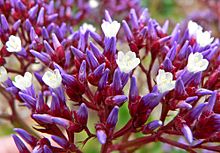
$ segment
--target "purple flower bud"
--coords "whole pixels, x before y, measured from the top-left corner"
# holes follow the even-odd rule
[[[8,87],[7,86],[6,91],[13,94],[17,94],[19,90],[19,89],[13,86],[14,87]]]
[[[113,22],[112,21],[111,17],[108,11],[106,9],[105,11],[105,20],[109,22]]]
[[[104,55],[105,55],[110,58],[111,57],[115,55],[116,51],[116,38],[114,37],[111,38],[106,40],[105,50],[104,51]]]
[[[128,99],[127,96],[123,95],[117,95],[115,96],[111,96],[107,98],[106,97],[105,103],[108,105],[116,105],[120,106]]]
[[[42,77],[38,72],[34,72],[34,75],[37,80],[40,84],[44,84],[43,79],[42,81]]]
[[[41,112],[44,111],[44,106],[45,102],[44,104],[43,94],[40,92],[38,95],[38,97],[36,103],[36,110],[37,112]]]
[[[164,37],[158,40],[158,41],[161,45],[161,42],[163,44],[167,42],[171,39],[171,36],[168,36]]]
[[[14,23],[12,29],[14,30],[12,31],[17,31],[19,28],[21,24],[21,20],[20,19],[18,20]]]
[[[87,50],[86,52],[87,56],[87,58],[86,58],[88,62],[91,69],[93,70],[99,66],[99,62],[98,61],[91,51]]]
[[[36,14],[37,16],[38,9],[38,5],[33,6],[29,11],[28,10],[29,17],[31,20],[35,19]]]
[[[212,48],[210,52],[206,57],[208,60],[211,60],[215,54],[219,51],[218,48],[218,46],[216,46]]]
[[[53,46],[55,49],[55,51],[58,47],[62,46],[61,45],[56,35],[54,34],[56,33],[52,33],[52,38]]]
[[[37,142],[37,138],[36,138],[33,136],[29,134],[29,133],[24,130],[19,128],[15,128],[14,131],[20,135],[20,138],[21,136],[24,141],[25,139],[25,143],[26,142],[33,147],[35,146]]]
[[[50,57],[46,54],[42,52],[43,53],[40,53],[34,50],[30,50],[31,54],[33,55],[47,65],[49,65],[50,61],[51,61]]]
[[[12,136],[17,147],[20,153],[30,153],[30,152],[25,145],[20,139],[20,138],[13,134],[12,135]]]
[[[118,69],[116,69],[113,76],[113,80],[111,85],[114,90],[115,93],[120,93],[121,89],[122,91],[122,86],[121,77],[120,70]]]
[[[175,57],[177,48],[177,43],[175,42],[173,46],[169,51],[170,52],[168,52],[166,57],[170,59],[170,61],[173,61]]]
[[[94,70],[93,74],[95,78],[100,78],[102,75],[104,71],[105,67],[106,64],[104,63],[100,65]]]
[[[107,123],[106,121],[108,128],[115,128],[116,125],[118,120],[118,115],[119,107],[117,106],[115,106],[110,113],[107,119]]]
[[[76,59],[81,60],[83,60],[85,58],[85,54],[78,49],[72,46],[70,48],[73,54],[76,58]]]
[[[175,87],[175,92],[177,96],[182,96],[186,94],[186,93],[183,81],[182,81],[181,77],[179,77],[176,82]]]
[[[193,140],[193,137],[192,132],[189,127],[185,124],[184,123],[181,129],[181,131],[188,142],[190,144],[192,144]]]
[[[184,44],[180,50],[178,56],[180,59],[181,60],[186,57],[187,53],[188,45],[189,45],[189,41],[187,39]]]
[[[41,25],[41,27],[44,23],[44,7],[41,7],[41,8],[38,15],[37,21],[37,25]]]
[[[130,14],[131,22],[132,26],[134,29],[138,29],[139,28],[138,21],[136,13],[134,9],[131,9]]]
[[[49,35],[47,30],[44,25],[42,29],[42,33],[43,39],[49,40],[47,39],[49,39]]]
[[[129,94],[129,102],[134,102],[136,99],[137,101],[137,99],[139,95],[138,88],[136,82],[136,78],[134,77],[132,77],[131,80]]]
[[[47,7],[47,14],[51,14],[54,13],[54,1],[52,1],[54,0],[50,1]]]
[[[53,22],[58,18],[58,14],[56,13],[54,14],[52,14],[47,17],[48,22]]]
[[[90,31],[90,36],[100,45],[102,45],[102,37],[98,34],[95,32]]]
[[[148,109],[152,109],[159,104],[161,97],[162,96],[156,93],[150,93],[142,97],[139,104],[139,108],[138,110],[142,112],[142,111],[144,112]]]
[[[33,119],[34,119],[41,122],[49,124],[52,124],[54,122],[52,120],[53,116],[46,114],[34,114],[32,115]]]
[[[79,108],[77,112],[77,119],[79,123],[85,126],[86,126],[88,118],[88,111],[87,106],[83,103],[82,103]]]
[[[167,33],[169,28],[169,20],[166,20],[162,27],[162,29],[163,33]]]
[[[98,84],[98,89],[100,90],[104,89],[107,84],[108,78],[108,77],[110,70],[107,68],[103,74]]]
[[[97,46],[92,42],[90,42],[90,46],[93,53],[98,60],[99,61],[101,61],[105,59],[105,57],[104,56],[98,48],[99,47],[95,47]]]
[[[124,19],[122,22],[122,27],[123,25],[124,32],[126,36],[128,41],[130,41],[134,39],[133,37],[134,37],[126,21]]]
[[[31,27],[30,33],[30,37],[31,41],[33,41],[39,38],[38,37],[38,36],[35,31],[33,27]]]
[[[78,79],[81,84],[87,83],[86,82],[87,78],[86,67],[86,62],[84,59],[80,67],[79,72]]]
[[[193,106],[188,103],[184,101],[180,101],[176,106],[178,108],[189,109],[193,108],[191,107]]]
[[[1,14],[1,23],[3,31],[8,31],[9,29],[9,25],[7,21],[7,20],[3,14]]]
[[[187,97],[185,101],[188,103],[191,103],[197,100],[198,98],[198,96],[195,96],[191,97]]]
[[[151,19],[149,19],[148,25],[147,29],[148,27],[148,32],[151,36],[151,37],[155,39],[156,37],[157,39],[157,34],[155,28],[153,24],[153,20]]]
[[[68,120],[63,118],[57,117],[53,117],[52,119],[53,123],[54,123],[63,127],[66,129],[67,129],[71,126],[71,122]]]
[[[54,50],[52,48],[46,40],[42,41],[44,42],[44,47],[46,51],[49,55],[51,55],[55,54]]]
[[[146,125],[143,127],[143,131],[141,131],[145,134],[147,134],[147,133],[152,131],[156,129],[162,125],[163,124],[162,121],[158,120],[153,120],[155,121],[150,122]]]
[[[99,144],[103,144],[102,145],[106,143],[107,137],[107,136],[104,130],[97,130],[96,134],[99,142],[101,143]]]
[[[149,13],[147,8],[145,8],[142,12],[140,16],[139,21],[141,23],[146,23],[147,21],[148,19],[149,21]]]
[[[199,96],[210,95],[214,92],[212,91],[204,88],[200,88],[196,90],[196,94]]]
[[[71,75],[63,73],[60,75],[62,76],[62,80],[63,84],[68,85],[72,86],[70,85],[76,85],[77,83],[77,81],[75,77]]]
[[[212,95],[209,97],[208,103],[204,110],[204,112],[212,112],[215,104],[217,95],[217,91],[213,91]]]
[[[36,103],[36,99],[35,99],[31,96],[22,92],[19,92],[19,95],[22,100],[26,103],[25,105],[30,108],[33,108],[34,110]]]
[[[51,149],[46,145],[43,146],[44,153],[53,153]]]
[[[66,148],[68,145],[68,143],[66,139],[53,135],[51,137],[53,141],[54,141],[59,145],[64,148]]]
[[[202,77],[202,72],[197,72],[197,73],[193,75],[192,80],[191,80],[188,82],[192,81],[193,85],[198,86],[200,84]]]
[[[51,106],[50,110],[51,108],[52,113],[56,114],[60,113],[61,105],[61,104],[58,97],[57,97],[55,93],[52,93],[52,97]]]
[[[164,70],[169,72],[172,71],[173,67],[172,63],[170,59],[166,57],[163,63]]]
[[[190,124],[194,122],[192,121],[195,121],[200,116],[203,111],[205,107],[206,105],[207,107],[207,103],[202,103],[200,104],[185,115],[185,117],[184,117],[187,124]]]
[[[26,6],[22,3],[23,2],[19,0],[18,2],[17,0],[17,6],[19,10],[24,12],[25,10],[26,12]]]

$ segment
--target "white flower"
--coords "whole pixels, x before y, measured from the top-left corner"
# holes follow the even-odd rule
[[[6,42],[7,50],[9,52],[20,52],[22,49],[21,41],[19,37],[12,35],[8,38],[10,39]]]
[[[120,28],[120,23],[116,21],[110,22],[104,21],[101,26],[103,33],[104,31],[105,37],[111,38],[112,37],[116,37],[117,34]]]
[[[188,23],[188,27],[189,35],[192,36],[196,37],[197,30],[198,31],[202,31],[203,28],[195,22],[194,22],[190,20]]]
[[[8,79],[7,70],[6,71],[5,67],[1,66],[0,69],[0,81],[1,83],[6,81]]]
[[[140,61],[140,59],[138,58],[136,58],[136,54],[134,52],[130,51],[129,51],[125,54],[121,51],[118,52],[118,58],[117,56],[116,62],[118,66],[122,72],[128,73],[132,70],[137,66],[139,65]]]
[[[45,84],[54,89],[60,86],[62,82],[62,78],[60,73],[58,69],[53,70],[55,71],[49,71],[45,72],[42,78],[42,80],[43,80]]]
[[[19,75],[15,76],[15,78],[13,82],[12,82],[14,86],[20,89],[21,90],[25,90],[31,86],[32,84],[32,74],[30,72],[26,72],[24,75],[24,76]]]
[[[204,47],[212,43],[214,39],[214,37],[211,37],[211,32],[206,31],[202,32],[204,31],[197,31],[196,36],[196,40],[198,44],[202,47]]]
[[[204,59],[202,54],[198,52],[194,53],[196,54],[191,53],[188,58],[187,69],[189,72],[193,72],[194,73],[206,70],[209,64],[209,61],[206,59]]]
[[[211,32],[205,31],[203,33],[203,28],[195,22],[191,21],[189,21],[188,24],[189,35],[192,37],[192,36],[195,37],[197,43],[202,47],[204,47],[208,45],[213,42],[214,38],[212,37],[211,36]]]
[[[156,78],[157,86],[160,93],[163,93],[171,90],[175,88],[175,82],[177,82],[173,80],[173,76],[172,73],[168,72],[164,72],[166,71],[160,69],[158,74]]]
[[[100,3],[96,0],[89,0],[89,4],[91,8],[97,8],[99,4]]]
[[[84,34],[85,34],[87,30],[94,32],[96,31],[96,29],[93,25],[85,23],[80,27],[80,31]]]
[[[0,51],[2,49],[3,45],[0,39]]]

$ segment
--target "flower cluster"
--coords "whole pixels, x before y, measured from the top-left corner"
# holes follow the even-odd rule
[[[114,20],[108,11],[104,11],[104,20],[96,27],[86,23],[82,24],[75,32],[72,27],[85,19],[83,14],[102,5],[115,5],[106,2],[106,4],[93,0],[88,2],[77,1],[78,13],[71,13],[74,5],[73,0],[61,1],[24,1],[20,0],[0,1],[0,36],[1,40],[0,65],[0,82],[4,88],[0,89],[9,101],[12,111],[11,120],[18,120],[17,113],[13,105],[17,100],[31,111],[31,117],[38,125],[33,127],[38,133],[33,132],[19,119],[22,128],[14,128],[15,132],[12,136],[19,151],[23,153],[31,152],[21,139],[25,141],[31,148],[33,152],[48,153],[55,152],[82,152],[75,138],[76,133],[86,132],[87,137],[82,145],[95,138],[100,142],[102,153],[117,151],[132,151],[150,142],[159,141],[194,153],[198,149],[205,149],[215,151],[220,151],[218,146],[209,146],[210,142],[219,142],[220,128],[220,111],[219,107],[220,103],[219,81],[220,77],[220,62],[219,41],[211,37],[211,33],[203,30],[201,26],[191,20],[185,29],[178,24],[169,35],[168,31],[169,24],[168,20],[162,26],[155,20],[150,17],[146,8],[141,12],[136,12],[137,1],[127,1],[133,7],[122,22]],[[130,119],[122,128],[118,129],[119,111],[127,102]],[[20,65],[20,69],[12,69],[7,61],[7,57],[14,57]],[[161,105],[160,116],[149,122],[149,117],[153,115],[155,108]],[[92,117],[91,113],[95,114],[98,118],[93,128],[87,125]],[[108,8],[120,11],[129,9],[121,1],[116,8]],[[166,137],[167,133],[178,138],[182,136],[186,139],[185,143]],[[134,133],[144,133],[143,137],[131,139]],[[167,121],[170,112],[177,112],[171,121]],[[149,90],[142,95],[140,91],[143,85]],[[121,49],[120,44],[126,43],[130,49]],[[142,82],[137,77],[147,78]],[[50,134],[49,139],[43,133]],[[125,93],[127,86],[130,93]],[[14,78],[9,74],[17,74]],[[124,31],[119,37],[119,31]],[[37,69],[32,66],[39,65]],[[58,143],[55,146],[52,141]],[[32,78],[37,79],[35,83]]]

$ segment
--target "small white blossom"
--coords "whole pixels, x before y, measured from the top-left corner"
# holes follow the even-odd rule
[[[93,25],[86,23],[85,23],[80,27],[80,31],[84,34],[85,34],[87,30],[94,32],[96,31],[96,29]]]
[[[14,86],[20,89],[21,90],[25,90],[30,87],[31,87],[32,83],[32,74],[30,72],[26,72],[24,75],[24,76],[19,75],[15,76],[15,78],[13,82],[12,82]]]
[[[175,82],[177,82],[173,80],[173,76],[172,73],[168,72],[164,72],[166,71],[160,69],[158,74],[156,78],[157,86],[160,93],[163,93],[171,90],[175,88]]]
[[[5,67],[1,66],[0,69],[0,83],[4,82],[8,79],[7,70],[6,71]]]
[[[61,87],[62,79],[61,75],[58,69],[53,70],[55,71],[49,71],[45,72],[42,78],[42,80],[43,80],[45,84],[54,89],[59,87],[60,85]]]
[[[197,31],[196,38],[197,43],[202,47],[204,47],[212,43],[214,39],[214,37],[211,37],[211,32],[206,31],[202,32],[204,31]]]
[[[197,31],[202,31],[203,28],[195,22],[194,22],[190,20],[188,23],[188,27],[189,35],[192,36],[196,37]]]
[[[9,37],[9,39],[6,43],[7,48],[6,48],[8,52],[20,52],[22,49],[21,41],[19,37],[12,35]]]
[[[97,8],[99,6],[99,2],[96,0],[89,0],[89,4],[91,8]]]
[[[103,33],[104,31],[105,37],[111,38],[112,37],[116,37],[117,34],[120,28],[120,23],[116,21],[110,22],[104,21],[101,26]]]
[[[206,70],[209,64],[209,61],[206,59],[204,59],[202,54],[198,52],[194,53],[196,54],[191,53],[188,58],[187,69],[189,72],[193,72],[194,73]]]
[[[117,56],[116,62],[118,66],[122,72],[128,73],[132,70],[139,65],[140,61],[140,59],[138,58],[136,58],[136,54],[134,52],[130,51],[129,51],[125,54],[121,51],[118,52],[118,58]]]

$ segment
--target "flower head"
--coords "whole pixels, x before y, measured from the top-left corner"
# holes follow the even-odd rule
[[[94,32],[96,31],[96,29],[92,24],[84,23],[83,24],[80,28],[80,31],[84,34],[85,34],[87,30]]]
[[[21,39],[19,37],[12,35],[8,38],[10,39],[6,42],[7,50],[9,52],[20,52],[22,50]]]
[[[189,35],[192,36],[196,37],[197,31],[202,31],[202,27],[195,22],[194,22],[190,20],[188,23],[188,27]]]
[[[7,72],[5,68],[6,67],[1,66],[0,69],[0,82],[5,82],[6,81],[8,77]]]
[[[101,26],[103,33],[104,31],[105,37],[111,38],[112,37],[116,37],[117,34],[120,28],[120,23],[116,21],[110,22],[104,21]]]
[[[89,6],[92,8],[97,8],[99,4],[100,3],[96,0],[89,0]]]
[[[15,78],[13,82],[12,82],[14,86],[20,89],[21,90],[25,90],[31,86],[32,84],[32,74],[30,72],[26,72],[24,75],[24,76],[19,75],[15,76]]]
[[[118,54],[118,59],[117,57],[116,62],[118,66],[122,72],[128,73],[132,70],[140,63],[140,59],[138,58],[136,58],[136,54],[134,52],[130,51],[129,51],[125,54],[121,51],[119,51]]]
[[[194,53],[196,54],[191,53],[188,58],[187,69],[189,72],[193,72],[194,73],[206,70],[209,64],[209,61],[206,59],[204,59],[202,54],[198,52]]]
[[[196,34],[196,40],[198,44],[202,47],[204,47],[212,43],[214,39],[214,37],[211,37],[211,32],[206,31],[202,32],[204,31],[197,31]]]
[[[53,70],[55,71],[49,71],[45,72],[42,78],[42,80],[43,80],[45,84],[54,89],[60,86],[62,81],[62,78],[60,73],[58,69]]]
[[[175,82],[177,82],[173,80],[173,77],[172,73],[168,72],[166,72],[163,70],[159,70],[159,72],[156,78],[157,86],[160,93],[163,93],[171,90],[175,88]]]

